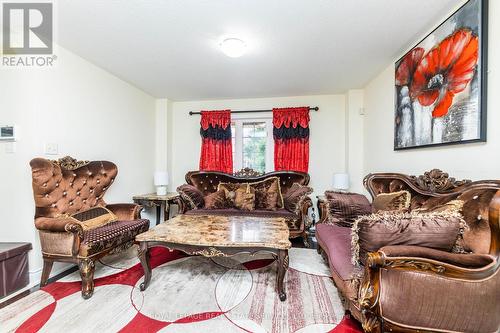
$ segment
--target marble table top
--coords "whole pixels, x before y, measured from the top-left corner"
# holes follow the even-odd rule
[[[141,195],[137,195],[133,196],[133,200],[164,200],[162,201],[170,200],[178,196],[178,193],[176,192],[170,192],[165,195],[158,195],[155,193],[150,193]]]
[[[231,247],[261,247],[279,249],[288,249],[292,246],[289,240],[289,231],[286,223],[283,218],[262,218],[234,216],[211,216],[199,215],[195,216],[185,215],[179,215],[156,226],[145,232],[136,236],[136,241],[155,241],[198,246]]]

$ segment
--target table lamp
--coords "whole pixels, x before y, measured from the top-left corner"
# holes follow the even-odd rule
[[[338,173],[333,175],[333,188],[341,191],[345,191],[349,189],[349,175],[345,173]]]
[[[157,195],[165,195],[167,194],[168,176],[168,172],[164,171],[156,171],[154,175],[154,184],[156,187],[156,191]]]

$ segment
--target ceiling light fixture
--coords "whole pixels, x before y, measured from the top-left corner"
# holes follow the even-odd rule
[[[236,38],[226,38],[221,42],[220,47],[223,53],[228,56],[234,58],[242,56],[245,53],[246,49],[246,44],[243,40]]]

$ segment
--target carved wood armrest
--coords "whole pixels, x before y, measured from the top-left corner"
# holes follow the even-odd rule
[[[401,256],[393,256],[389,257],[382,251],[369,253],[365,267],[369,270],[376,270],[380,268],[389,269],[395,269],[415,271],[425,272],[430,274],[453,278],[457,278],[469,280],[478,280],[486,278],[492,275],[497,271],[499,264],[495,258],[488,256],[469,254],[475,256],[485,264],[483,267],[475,268],[469,268],[450,263],[429,258]]]
[[[380,289],[380,269],[390,270],[411,271],[418,271],[429,275],[429,278],[440,276],[465,280],[481,280],[491,276],[498,270],[499,265],[497,259],[490,256],[478,256],[483,259],[490,258],[490,263],[483,267],[479,268],[467,268],[428,258],[401,256],[388,256],[382,251],[368,253],[363,280],[358,291],[358,302],[363,319],[362,322],[363,329],[367,332],[380,332],[381,330],[379,295]],[[393,249],[398,247],[394,245]]]

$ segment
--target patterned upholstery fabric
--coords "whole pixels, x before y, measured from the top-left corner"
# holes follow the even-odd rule
[[[107,249],[115,247],[134,239],[135,236],[148,230],[149,226],[149,221],[145,219],[138,219],[140,220],[122,221],[112,222],[97,228],[85,231],[83,235],[83,241],[81,245],[79,255],[82,256],[89,256]]]
[[[327,223],[334,224],[345,227],[350,227],[358,216],[369,214],[372,212],[372,207],[367,198],[362,194],[342,192],[326,191],[325,195],[327,199],[328,211],[328,218]]]

